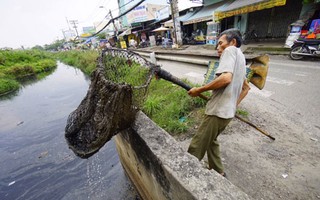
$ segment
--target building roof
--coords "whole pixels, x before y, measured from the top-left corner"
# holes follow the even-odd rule
[[[189,12],[184,15],[179,16],[178,19],[179,21],[183,22],[187,21],[190,17],[196,13],[198,11],[193,11],[195,12]],[[169,20],[165,22],[164,21],[164,26],[167,27],[173,27],[173,22],[171,18],[170,20]]]
[[[223,9],[223,11],[227,11],[236,9],[246,6],[262,2],[267,1],[269,0],[236,0],[228,6]]]
[[[222,9],[227,6],[232,2],[230,0],[228,1],[224,1],[214,4],[213,4],[206,6],[202,7],[201,10],[200,10],[193,15],[185,21],[184,20],[183,25],[193,24],[196,23],[204,21],[208,21],[213,20],[213,15],[214,11],[216,11]]]

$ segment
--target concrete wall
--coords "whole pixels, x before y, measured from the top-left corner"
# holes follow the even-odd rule
[[[115,138],[117,149],[121,162],[127,174],[135,186],[142,198],[146,200],[157,200],[168,199],[172,200],[204,199],[210,200],[215,199],[222,199],[227,200],[235,199],[239,200],[244,199],[251,199],[250,197],[220,175],[214,171],[210,171],[204,168],[197,159],[181,149],[180,144],[166,132],[158,126],[143,113],[139,112],[132,128],[116,135]]]

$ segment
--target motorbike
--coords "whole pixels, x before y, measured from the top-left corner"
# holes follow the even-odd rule
[[[320,57],[320,40],[318,39],[298,39],[297,41],[296,39],[291,49],[290,54],[290,58],[294,60],[300,60],[304,58],[305,57]]]
[[[253,30],[249,31],[243,34],[242,37],[242,41],[244,45],[246,45],[250,43],[248,42],[255,40],[253,41],[258,42],[258,36],[256,32],[254,31],[256,30]]]
[[[183,40],[183,44],[185,45],[189,45],[189,44],[193,45],[196,44],[196,40],[195,42],[193,35],[189,37],[189,36],[186,35],[188,34],[184,34],[182,40]]]
[[[151,46],[150,45],[148,41],[141,41],[138,46],[139,48],[143,48]]]

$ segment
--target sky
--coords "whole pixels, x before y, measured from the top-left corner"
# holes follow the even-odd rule
[[[63,39],[62,30],[66,30],[69,29],[67,20],[77,20],[79,24],[77,25],[79,34],[83,31],[81,27],[92,26],[94,22],[101,22],[106,15],[109,9],[113,10],[112,14],[114,17],[118,16],[118,7],[117,0],[0,0],[0,48],[6,47],[17,48],[25,47],[26,48],[30,48],[36,45],[41,45],[50,44],[58,39]],[[162,4],[166,4],[167,0],[147,0],[147,3]],[[190,3],[190,0],[179,0],[179,4],[185,5]],[[133,5],[140,0],[135,0],[129,5]]]

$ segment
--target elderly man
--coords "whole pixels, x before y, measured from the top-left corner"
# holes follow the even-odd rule
[[[220,156],[219,144],[217,140],[218,135],[223,131],[235,115],[237,106],[246,95],[250,88],[246,80],[245,58],[240,48],[242,40],[240,32],[236,29],[228,29],[220,34],[217,46],[218,55],[220,56],[219,67],[217,68],[214,80],[204,86],[192,88],[187,93],[194,98],[203,92],[211,90],[212,94],[209,101],[207,103],[205,112],[205,116],[197,132],[192,139],[189,147],[188,152],[201,160],[207,151],[209,169],[213,169],[222,175],[226,177]]]

